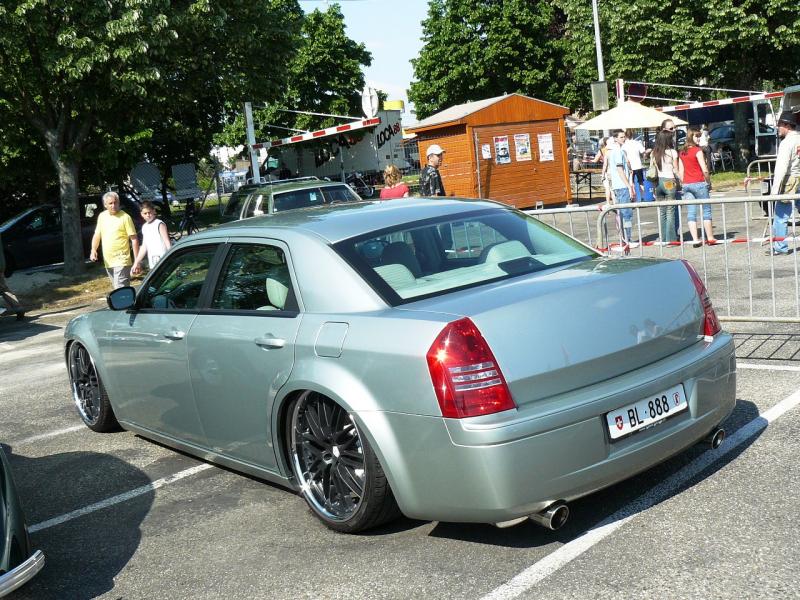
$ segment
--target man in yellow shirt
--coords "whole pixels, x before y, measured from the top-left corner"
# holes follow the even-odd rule
[[[130,246],[132,246],[134,256],[138,255],[139,247],[139,242],[133,221],[129,215],[120,209],[120,203],[118,195],[114,192],[107,192],[103,197],[103,203],[106,209],[98,217],[96,229],[92,241],[90,260],[97,261],[98,257],[97,252],[101,242],[105,269],[111,280],[113,289],[130,285],[130,274],[132,263]]]

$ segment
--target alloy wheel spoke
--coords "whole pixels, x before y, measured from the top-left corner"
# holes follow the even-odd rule
[[[325,401],[319,403],[320,407],[320,421],[327,438],[329,439],[333,437],[335,432],[334,415],[335,410],[331,404],[333,404]]]
[[[319,414],[316,411],[318,405],[309,405],[307,404],[304,411],[305,421],[308,426],[309,432],[313,436],[319,441],[324,441],[326,437],[320,422]]]
[[[363,493],[363,484],[347,466],[342,463],[339,463],[336,470],[338,477],[341,481],[356,497],[360,498]]]
[[[349,468],[356,469],[363,469],[364,465],[363,456],[352,452],[345,453],[340,453],[339,461]]]

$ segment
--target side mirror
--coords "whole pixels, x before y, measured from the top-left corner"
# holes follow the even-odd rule
[[[133,307],[135,302],[136,292],[134,288],[127,285],[126,287],[118,288],[107,295],[107,302],[110,309],[115,310],[125,310]]]

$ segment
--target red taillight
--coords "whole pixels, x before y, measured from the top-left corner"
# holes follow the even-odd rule
[[[486,341],[472,321],[468,317],[445,325],[427,353],[427,360],[433,384],[443,417],[460,418],[490,414],[515,408],[508,386]]]
[[[703,334],[706,336],[715,336],[721,329],[721,325],[714,309],[706,288],[702,280],[692,265],[686,260],[682,260],[689,273],[702,304],[705,318],[704,317]]]

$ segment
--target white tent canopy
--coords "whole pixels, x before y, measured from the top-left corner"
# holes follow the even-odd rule
[[[636,102],[629,100],[577,126],[576,129],[581,130],[633,129],[646,128],[658,128],[665,119],[670,119],[678,126],[687,124],[687,122],[674,116],[666,114],[649,107],[644,106]]]

